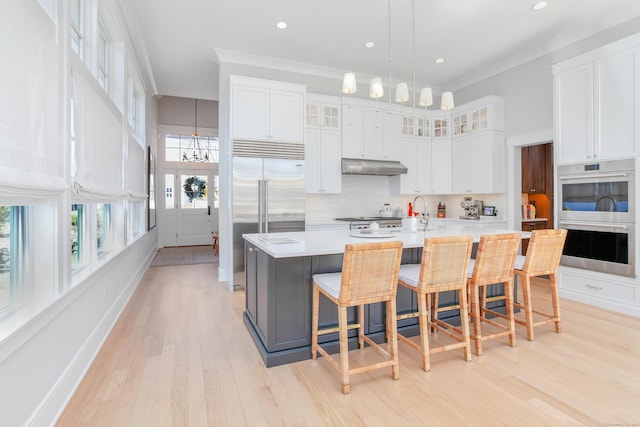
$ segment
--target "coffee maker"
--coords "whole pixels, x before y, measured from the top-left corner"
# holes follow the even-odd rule
[[[474,200],[469,196],[465,196],[463,202],[462,200],[460,204],[464,211],[464,215],[459,218],[464,219],[479,220],[481,215],[483,211],[483,202],[478,200]]]

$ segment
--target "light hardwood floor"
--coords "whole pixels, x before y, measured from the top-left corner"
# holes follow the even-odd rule
[[[640,425],[640,319],[562,299],[563,333],[555,334],[550,324],[536,329],[536,341],[527,342],[523,326],[518,328],[516,348],[509,347],[504,339],[486,342],[484,354],[465,363],[461,350],[432,355],[431,372],[421,371],[419,353],[400,343],[400,380],[393,381],[387,368],[351,377],[351,394],[342,395],[338,373],[322,359],[265,369],[242,321],[244,291],[230,292],[216,280],[217,263],[185,266],[150,268],[60,419],[58,426],[362,426],[459,426]],[[368,349],[349,352],[353,360],[377,356]],[[548,300],[548,293],[534,285],[536,300]]]

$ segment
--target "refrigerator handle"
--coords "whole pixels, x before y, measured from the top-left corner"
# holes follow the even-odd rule
[[[258,180],[258,230],[261,235],[263,232],[263,200],[264,184],[264,180]]]
[[[265,233],[269,233],[268,226],[269,222],[268,215],[268,203],[269,199],[268,192],[268,181],[264,179],[264,215]]]

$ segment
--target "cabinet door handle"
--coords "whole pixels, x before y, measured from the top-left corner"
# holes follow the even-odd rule
[[[597,290],[601,290],[604,289],[600,286],[597,286],[589,284],[586,284],[586,287],[592,289]]]

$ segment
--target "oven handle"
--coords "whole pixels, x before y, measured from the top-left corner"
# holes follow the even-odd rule
[[[603,178],[620,177],[627,177],[630,175],[626,172],[619,172],[617,173],[609,173],[593,174],[571,175],[567,175],[559,176],[560,180],[583,179]]]
[[[586,226],[599,227],[606,228],[619,229],[628,230],[628,225],[624,224],[609,224],[603,223],[583,222],[560,221],[559,224],[562,225]]]

